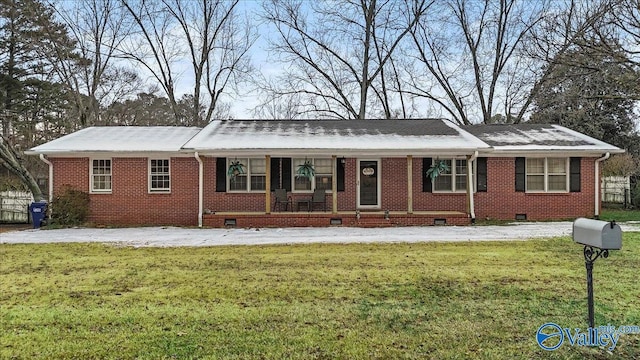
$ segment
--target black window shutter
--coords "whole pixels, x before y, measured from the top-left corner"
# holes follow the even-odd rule
[[[524,157],[515,157],[515,192],[525,192],[525,181],[526,175],[525,171],[526,167],[526,162]]]
[[[336,173],[337,191],[340,192],[344,192],[345,190],[345,169],[346,163],[341,163],[341,159],[337,159],[336,164]]]
[[[422,165],[422,191],[425,192],[432,192],[432,187],[431,178],[426,174],[427,170],[431,167],[432,163],[432,158],[423,158]]]
[[[292,191],[292,159],[290,158],[282,158],[281,168],[282,174],[282,187],[288,191]]]
[[[570,192],[581,192],[581,158],[577,157],[571,157],[570,160]]]
[[[226,179],[227,173],[226,162],[226,158],[216,158],[216,192],[226,192]]]
[[[487,157],[480,157],[476,159],[477,173],[476,186],[477,192],[487,192]]]
[[[271,189],[269,190],[273,191],[280,188],[280,162],[281,158],[271,158],[270,163],[270,173]]]

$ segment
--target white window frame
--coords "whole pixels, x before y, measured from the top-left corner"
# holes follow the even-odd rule
[[[527,193],[569,193],[570,187],[570,157],[526,157],[525,160],[525,189]],[[528,168],[528,161],[531,159],[544,159],[544,190],[529,190],[529,183],[528,179],[529,175]],[[548,168],[549,159],[560,159],[564,160],[565,166],[565,170],[564,174],[565,178],[565,190],[549,190],[549,175],[562,175],[558,173],[549,173],[549,166]]]
[[[331,157],[318,157],[316,158],[292,158],[291,164],[292,164],[291,188],[293,193],[312,193],[317,188],[316,183],[316,178],[320,175],[329,175],[331,178],[335,176],[334,172],[335,165]],[[310,185],[311,189],[307,190],[295,190],[295,184],[297,169],[296,160],[311,160],[315,170],[315,160],[329,160],[331,164],[331,173],[320,173],[316,172],[312,180]],[[325,190],[326,194],[332,193],[332,186]],[[332,185],[332,179],[328,182]]]
[[[112,158],[91,158],[89,161],[90,174],[89,183],[90,193],[99,194],[108,194],[112,193],[113,187],[113,162]],[[109,161],[109,174],[94,174],[94,161]],[[109,176],[109,185],[110,185],[108,189],[95,189],[95,176]]]
[[[232,161],[240,161],[245,167],[245,173],[240,176],[246,176],[247,181],[246,184],[246,188],[242,190],[235,189],[231,189],[231,177],[227,175],[226,180],[227,192],[234,193],[265,193],[267,189],[266,188],[266,167],[271,165],[266,162],[266,158],[254,157],[248,158],[227,158],[227,170]],[[251,189],[251,176],[265,176],[265,189],[261,190],[255,190]],[[250,160],[259,160],[265,162],[265,173],[251,174],[251,167]]]
[[[153,194],[164,193],[171,193],[171,160],[168,158],[148,158],[148,192]],[[169,185],[168,188],[153,188],[153,176],[168,176]],[[152,173],[152,161],[166,161],[167,163],[168,173]]]
[[[450,158],[441,158],[431,161],[451,160],[451,173],[444,176],[451,176],[452,180],[451,185],[451,189],[445,190],[436,190],[436,182],[440,175],[432,181],[432,193],[466,193],[469,181],[468,176],[467,167],[468,169],[468,159],[463,157],[452,157]],[[456,189],[456,177],[460,176],[465,175],[465,189]],[[458,174],[457,171],[456,161],[461,160],[465,161],[465,170],[464,174]],[[474,166],[475,160],[472,164],[472,181],[473,187],[472,189],[475,193],[475,174],[476,166]]]

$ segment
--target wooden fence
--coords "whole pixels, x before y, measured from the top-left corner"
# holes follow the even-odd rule
[[[32,193],[25,191],[2,191],[0,194],[0,223],[29,223],[29,213],[28,208],[33,200]]]

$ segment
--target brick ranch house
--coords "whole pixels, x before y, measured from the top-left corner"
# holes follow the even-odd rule
[[[90,221],[97,224],[122,225],[170,225],[220,227],[309,226],[382,226],[399,225],[470,224],[477,219],[520,220],[569,219],[579,217],[597,217],[600,211],[599,164],[611,154],[624,152],[618,148],[561,126],[527,124],[458,126],[448,120],[425,119],[421,120],[292,120],[288,121],[254,120],[214,121],[204,128],[178,127],[97,127],[87,128],[31,149],[26,153],[38,156],[49,165],[50,199],[66,185],[90,193]],[[306,161],[314,165],[315,177],[297,177],[295,171]],[[426,172],[432,165],[445,163],[449,168],[433,180]],[[314,189],[325,189],[324,204],[309,204]],[[275,204],[275,189],[285,189],[287,204]],[[243,165],[244,172],[230,177],[230,165],[237,162]]]

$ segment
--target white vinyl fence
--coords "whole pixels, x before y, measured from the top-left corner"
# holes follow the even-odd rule
[[[0,194],[0,223],[27,223],[29,220],[28,208],[33,200],[32,194],[27,191],[2,191]]]
[[[622,204],[628,204],[630,201],[630,177],[614,176],[609,176],[607,177],[603,177],[601,185],[602,187],[602,201],[604,202]]]

